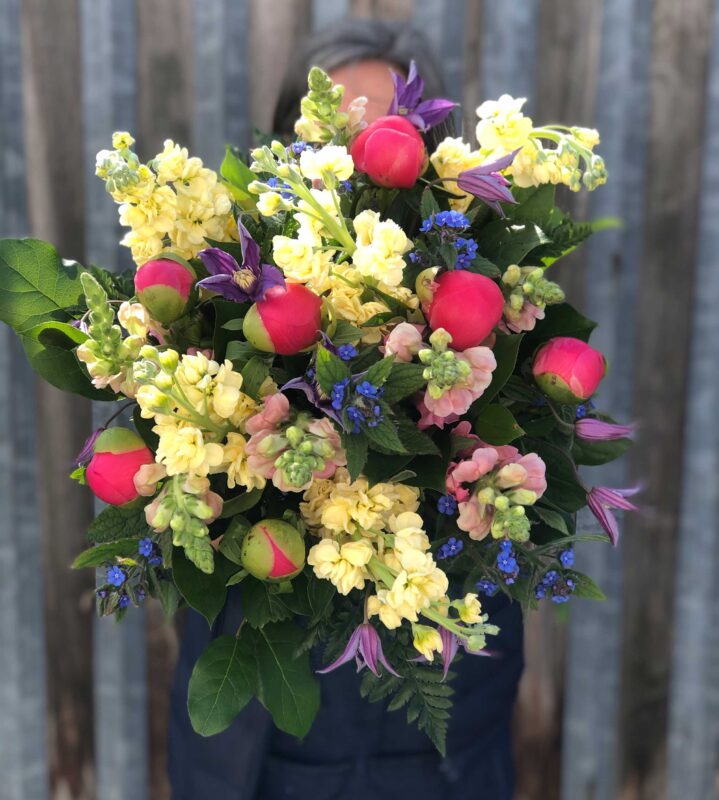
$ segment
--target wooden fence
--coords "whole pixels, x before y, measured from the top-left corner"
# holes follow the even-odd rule
[[[138,0],[0,0],[0,236],[34,235],[54,241],[63,255],[110,266],[122,263],[115,209],[93,173],[94,155],[119,127],[134,130],[142,157],[155,153],[164,137],[173,136],[216,167],[225,141],[247,145],[252,127],[267,128],[288,52],[301,35],[349,14],[407,20],[424,30],[441,60],[451,96],[464,100],[468,124],[479,100],[506,92],[530,97],[529,109],[536,121],[568,121],[600,127],[611,181],[590,197],[571,198],[578,214],[622,217],[624,228],[596,236],[560,277],[572,296],[600,323],[599,344],[613,366],[601,399],[618,417],[641,420],[641,438],[627,463],[593,471],[592,482],[611,485],[643,479],[645,513],[628,523],[618,550],[594,546],[579,553],[580,563],[600,580],[610,598],[603,604],[572,603],[565,616],[548,607],[532,617],[527,626],[527,666],[516,717],[517,798],[549,800],[704,800],[719,794],[719,542],[716,522],[719,498],[719,4],[703,0]],[[66,569],[81,545],[92,508],[87,494],[63,477],[91,424],[90,406],[35,382],[11,333],[1,330],[0,343],[0,795],[3,800],[168,798],[164,733],[176,635],[151,605],[119,626],[93,619],[92,578]]]

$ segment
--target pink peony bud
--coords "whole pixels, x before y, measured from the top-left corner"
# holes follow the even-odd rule
[[[298,530],[288,523],[278,519],[265,519],[255,524],[248,532],[242,542],[241,558],[243,567],[253,576],[261,580],[285,580],[296,576],[305,564],[305,545],[303,537]]]
[[[123,505],[136,499],[139,494],[134,482],[134,477],[142,466],[154,463],[154,455],[136,433],[128,429],[120,427],[113,427],[102,432],[94,442],[94,453],[86,469],[86,480],[94,494],[101,500],[112,505]]]
[[[365,173],[378,185],[389,188],[412,188],[426,167],[427,157],[423,140],[415,127],[406,117],[395,115],[381,117],[374,121],[355,138],[351,148],[351,155],[357,170]]]
[[[289,355],[295,354],[312,345],[319,336],[321,325],[322,299],[303,285],[289,283],[282,287],[273,287],[267,291],[264,299],[254,304],[247,313],[243,322],[243,332],[248,342],[261,351]]]
[[[435,279],[437,286],[429,310],[429,324],[433,331],[443,327],[452,337],[451,347],[456,350],[464,350],[481,344],[492,331],[502,317],[504,300],[501,290],[495,282],[485,276],[460,270],[453,270],[444,273]]]
[[[541,346],[534,356],[532,370],[535,380],[543,393],[560,403],[574,404],[589,399],[594,393],[606,373],[606,361],[603,355],[582,340],[570,337],[556,337]]]
[[[166,258],[149,261],[139,267],[134,280],[137,297],[150,314],[152,318],[164,324],[169,324],[177,320],[185,313],[196,278],[194,271],[189,264]]]

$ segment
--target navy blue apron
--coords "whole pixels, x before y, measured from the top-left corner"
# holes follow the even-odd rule
[[[214,635],[236,631],[241,618],[238,591],[233,591],[213,633],[200,615],[189,611],[172,693],[169,738],[169,771],[174,800],[394,800],[404,797],[420,800],[512,800],[513,786],[510,728],[512,710],[523,665],[521,608],[502,596],[483,600],[483,606],[502,633],[488,640],[498,658],[464,656],[454,666],[455,703],[447,741],[447,758],[442,759],[424,734],[406,722],[405,711],[386,712],[381,703],[370,703],[359,696],[358,686],[361,679],[350,664],[320,678],[322,705],[309,735],[302,741],[273,729],[268,713],[254,700],[226,732],[206,739],[192,732],[186,708],[187,685],[194,663]]]

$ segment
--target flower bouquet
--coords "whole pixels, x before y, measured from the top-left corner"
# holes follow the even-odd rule
[[[71,476],[107,504],[87,531],[91,545],[73,566],[101,568],[98,613],[120,617],[150,594],[172,615],[180,606],[192,606],[212,625],[233,585],[240,594],[244,621],[235,635],[217,636],[199,659],[190,680],[188,707],[194,728],[205,736],[224,730],[254,695],[267,708],[279,728],[300,737],[307,733],[320,704],[319,682],[310,668],[309,650],[320,647],[326,672],[353,661],[366,668],[362,692],[372,699],[393,699],[442,751],[451,707],[452,659],[490,654],[497,628],[482,610],[482,597],[502,592],[525,605],[603,595],[590,578],[574,570],[574,542],[618,537],[612,509],[633,509],[628,490],[586,487],[576,465],[598,465],[618,457],[630,443],[631,427],[614,424],[591,400],[606,370],[605,358],[587,343],[594,324],[569,305],[546,271],[591,234],[596,225],[574,222],[554,204],[556,186],[592,190],[607,179],[595,130],[535,125],[522,111],[523,100],[505,96],[478,107],[477,148],[452,136],[429,148],[427,132],[451,114],[453,102],[422,98],[422,81],[413,68],[406,80],[395,75],[396,95],[387,116],[365,124],[361,99],[340,111],[343,89],[318,68],[311,70],[294,143],[274,141],[243,156],[228,148],[218,175],[171,140],[149,164],[139,162],[130,134],[118,132],[97,159],[97,172],[118,207],[136,269],[122,275],[61,260],[51,245],[32,239],[0,241],[0,318],[17,332],[34,369],[53,385],[108,405],[107,423],[90,437]],[[574,516],[587,504],[608,536],[577,535]]]

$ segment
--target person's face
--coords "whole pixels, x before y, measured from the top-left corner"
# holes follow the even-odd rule
[[[397,67],[381,60],[365,60],[339,67],[331,71],[329,75],[333,82],[341,84],[345,87],[345,91],[340,109],[345,111],[351,102],[358,97],[363,96],[367,98],[366,112],[364,118],[369,124],[378,118],[387,114],[394,92],[394,87],[390,70],[399,71]]]

